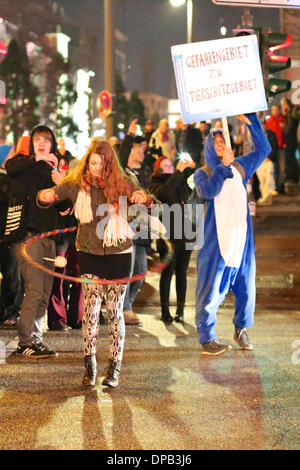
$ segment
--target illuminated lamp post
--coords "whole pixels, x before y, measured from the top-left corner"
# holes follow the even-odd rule
[[[186,4],[187,10],[187,43],[191,43],[192,41],[192,34],[193,14],[193,0],[169,0],[172,6],[175,7],[179,7],[185,4]]]

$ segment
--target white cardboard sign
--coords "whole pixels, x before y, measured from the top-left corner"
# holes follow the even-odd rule
[[[183,122],[188,123],[204,120],[208,120],[222,117],[266,110],[267,106],[256,35],[244,36],[172,46],[171,50]]]
[[[213,0],[213,3],[221,5],[242,6],[261,7],[266,8],[264,7],[277,8],[300,8],[300,0]]]

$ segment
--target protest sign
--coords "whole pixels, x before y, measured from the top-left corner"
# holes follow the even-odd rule
[[[171,50],[183,122],[188,123],[265,110],[267,107],[256,34],[238,37],[172,46]]]

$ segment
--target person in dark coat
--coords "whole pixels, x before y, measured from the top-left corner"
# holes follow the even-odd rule
[[[200,165],[203,138],[200,130],[195,128],[193,124],[184,124],[181,119],[180,124],[180,129],[176,133],[176,137],[175,141],[176,145],[177,157],[178,159],[182,153],[188,153],[192,158],[197,165]]]
[[[19,341],[16,354],[23,357],[42,358],[55,356],[58,354],[43,344],[43,326],[51,291],[53,278],[47,274],[43,273],[27,262],[21,253],[23,243],[33,236],[56,229],[57,221],[57,208],[53,206],[45,210],[37,206],[36,201],[37,194],[40,190],[48,188],[60,182],[62,178],[57,170],[58,160],[55,155],[56,149],[56,142],[53,132],[47,126],[38,126],[32,131],[30,143],[30,155],[17,154],[6,163],[6,169],[8,174],[15,182],[26,201],[27,213],[25,224],[26,236],[14,245],[14,251],[19,263],[24,281],[25,293],[21,308],[18,329]],[[47,238],[37,240],[29,246],[28,253],[34,260],[52,270],[54,263],[43,258],[55,259],[55,239]]]
[[[147,120],[144,129],[144,136],[148,144],[149,144],[151,137],[155,129],[154,128],[154,124],[152,120]]]
[[[24,293],[24,289],[23,282],[19,265],[14,253],[12,242],[5,240],[5,231],[6,219],[9,202],[9,195],[12,189],[12,182],[5,169],[0,167],[0,269],[2,276],[0,292],[0,328],[16,328],[18,318]],[[0,148],[0,162],[4,165],[13,155],[14,148],[10,145],[2,145]]]
[[[184,225],[185,218],[184,205],[187,201],[192,191],[187,183],[187,179],[191,176],[195,169],[195,163],[192,158],[187,158],[178,162],[175,171],[173,165],[167,157],[161,156],[155,164],[150,190],[159,201],[169,206],[177,204],[180,211],[180,216],[176,217],[174,213],[170,212],[169,227],[167,227],[167,235],[172,243],[174,252],[171,261],[162,272],[160,282],[161,319],[165,324],[170,324],[173,320],[169,310],[170,287],[173,274],[175,271],[176,279],[177,308],[175,319],[176,322],[182,322],[184,317],[184,310],[186,295],[187,281],[186,277],[191,253],[191,251],[187,249],[185,236]],[[163,245],[160,247],[158,242],[158,248],[163,256]]]
[[[296,152],[298,144],[297,139],[297,131],[300,120],[300,109],[292,104],[290,100],[286,98],[281,98],[281,108],[284,120],[284,127],[283,132],[286,144],[285,149],[286,175],[286,183],[292,183],[297,184],[299,180],[299,172],[298,163],[296,157]]]
[[[151,171],[148,165],[144,164],[145,156],[145,152],[147,148],[147,143],[144,138],[140,136],[136,136],[137,128],[137,119],[134,119],[129,126],[128,132],[120,148],[120,154],[119,156],[120,162],[127,175],[136,179],[137,183],[144,189],[148,189],[151,181]],[[133,241],[132,270],[131,275],[143,275],[147,270],[147,249],[149,245],[149,240],[136,237]],[[128,284],[124,301],[124,317],[126,325],[135,324],[141,324],[137,314],[132,310],[132,305],[143,282],[139,280]]]
[[[81,328],[83,314],[84,312],[83,291],[80,283],[67,281],[57,277],[54,277],[48,308],[48,324],[49,330],[62,331],[67,330],[68,326],[74,329]],[[56,256],[66,257],[67,263],[63,268],[57,267],[56,272],[75,277],[80,277],[80,273],[75,244],[76,232],[67,232],[56,237]],[[77,220],[75,216],[71,211],[72,205],[67,210],[58,214],[58,221],[57,228],[63,229],[70,227],[77,226]],[[58,165],[58,170],[63,177],[67,175],[69,168],[69,163],[66,157],[60,157]]]

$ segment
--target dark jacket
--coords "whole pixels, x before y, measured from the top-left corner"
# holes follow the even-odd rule
[[[162,174],[157,176],[153,176],[150,190],[157,198],[160,202],[169,206],[177,203],[180,207],[180,220],[176,217],[176,213],[171,212],[169,226],[166,226],[167,232],[167,237],[173,241],[179,240],[175,233],[178,229],[182,234],[181,240],[185,241],[184,232],[184,227],[185,215],[184,206],[187,202],[192,192],[187,183],[188,177],[193,174],[194,170],[195,169],[187,168],[181,173],[178,169],[172,174]],[[178,224],[181,224],[181,230]],[[165,222],[164,217],[162,222]]]
[[[36,198],[37,194],[40,190],[53,187],[53,183],[51,175],[53,169],[46,161],[36,161],[34,154],[33,139],[36,132],[44,131],[50,133],[51,137],[51,147],[50,152],[55,154],[57,146],[54,134],[47,126],[37,126],[31,133],[29,152],[30,156],[19,154],[15,155],[12,159],[8,160],[6,166],[7,174],[13,179],[14,183],[18,188],[22,196],[26,202],[26,230],[33,233],[40,233],[55,230],[57,223],[57,210],[55,206],[45,210],[36,206]]]
[[[284,136],[287,146],[296,147],[297,147],[298,144],[297,139],[297,131],[300,120],[300,109],[295,106],[293,106],[288,110],[286,115],[284,115]]]
[[[120,152],[119,156],[120,162],[125,171],[128,176],[136,178],[137,182],[141,188],[145,189],[149,189],[151,181],[151,169],[147,165],[143,164],[137,169],[128,167],[128,159],[133,145],[135,140],[135,135],[127,134],[124,139],[122,143],[120,148]],[[149,245],[149,241],[142,238],[135,238],[133,242],[138,245],[147,246]]]
[[[196,164],[200,163],[202,147],[202,136],[201,132],[197,129],[190,125],[189,125],[186,130],[179,129],[176,133],[176,141],[175,139],[177,153],[186,152],[190,154]]]
[[[270,144],[272,149],[270,154],[268,157],[273,163],[277,163],[278,161],[278,144],[276,134],[272,131],[268,129],[267,128],[265,132]]]
[[[151,169],[146,165],[142,163],[141,168],[137,169],[133,169],[128,167],[128,161],[131,150],[135,140],[135,136],[131,135],[132,134],[127,134],[124,139],[121,145],[120,150],[119,159],[121,164],[124,169],[129,168],[130,172],[134,173],[137,179],[140,186],[145,189],[149,188],[151,181]]]
[[[51,177],[52,167],[44,161],[36,161],[34,156],[26,156],[19,154],[8,161],[6,167],[8,175],[13,178],[14,184],[18,186],[23,198],[27,200],[27,204],[26,211],[27,215],[26,220],[27,229],[29,232],[40,233],[55,230],[57,223],[57,211],[56,207],[52,207],[46,210],[37,207],[36,202],[36,198],[37,194],[40,190],[53,187],[53,182]]]

